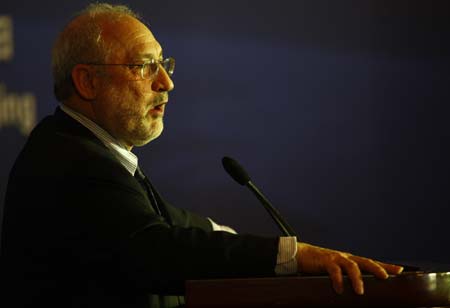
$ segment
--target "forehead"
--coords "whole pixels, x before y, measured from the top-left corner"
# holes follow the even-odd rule
[[[120,61],[124,61],[143,60],[151,58],[157,59],[162,56],[162,48],[150,30],[142,23],[134,18],[126,16],[113,23],[105,24],[104,39],[111,43],[110,55],[113,60]]]

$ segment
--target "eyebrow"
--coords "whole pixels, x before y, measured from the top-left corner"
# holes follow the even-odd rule
[[[140,59],[145,59],[143,60],[150,59],[155,59],[155,55],[156,54],[150,53],[145,53],[147,54],[142,54],[137,57]],[[158,59],[162,58],[162,54],[163,54],[162,50],[161,50],[158,57],[156,57],[156,59]]]

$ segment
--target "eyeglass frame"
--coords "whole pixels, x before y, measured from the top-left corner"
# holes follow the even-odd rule
[[[144,61],[145,62],[141,64],[129,63],[120,64],[112,63],[114,64],[108,63],[95,63],[97,62],[81,63],[86,65],[105,66],[126,66],[130,68],[133,67],[140,67],[141,78],[145,80],[150,80],[159,73],[160,66],[161,66],[170,78],[173,75],[175,67],[175,60],[173,57],[169,57],[161,60],[152,59]],[[156,70],[147,78],[144,77],[144,69],[146,65],[151,65],[153,64],[157,64]],[[166,62],[169,65],[167,69],[165,66]]]

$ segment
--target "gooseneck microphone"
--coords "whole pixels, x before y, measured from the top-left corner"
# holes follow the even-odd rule
[[[279,212],[274,208],[270,202],[262,193],[252,182],[249,176],[242,166],[240,166],[238,162],[233,159],[229,157],[223,157],[222,162],[224,168],[229,175],[237,182],[242,185],[246,186],[255,194],[258,199],[269,213],[280,229],[282,233],[286,236],[296,236],[296,234],[292,227],[284,220]]]

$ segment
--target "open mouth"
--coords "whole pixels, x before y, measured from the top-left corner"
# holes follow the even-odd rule
[[[161,102],[163,103],[160,103],[154,106],[150,109],[150,113],[154,114],[157,113],[155,114],[160,114],[164,113],[164,107],[165,109],[166,102]]]
[[[165,103],[162,103],[157,105],[152,109],[159,110],[163,110],[163,105],[164,107]]]

